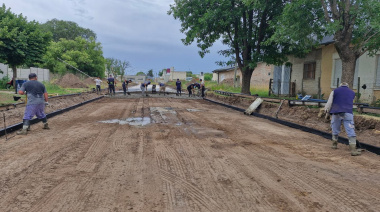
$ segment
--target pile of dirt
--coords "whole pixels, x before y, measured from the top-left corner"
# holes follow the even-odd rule
[[[234,79],[232,78],[226,78],[228,79],[224,79],[224,80],[220,82],[223,84],[230,86],[234,86]]]
[[[256,111],[257,113],[273,117],[275,117],[276,112],[278,111],[278,118],[287,121],[322,131],[331,133],[330,119],[326,119],[324,116],[320,117],[318,116],[320,109],[318,108],[312,108],[305,106],[294,106],[290,107],[285,101],[284,103],[279,111],[278,110],[280,105],[275,103],[266,102],[264,101]],[[355,127],[356,133],[359,140],[365,143],[370,144],[376,146],[380,146],[380,141],[379,137],[380,133],[380,120],[367,115],[355,115],[354,117]],[[244,98],[233,96],[228,96],[218,95],[211,92],[207,94],[207,98],[230,105],[232,105],[244,109],[248,108],[254,100],[252,99]],[[343,127],[342,127],[340,136],[346,137]]]
[[[95,85],[95,81],[93,81],[97,78],[89,78],[91,77],[87,78],[84,80],[83,79],[83,83],[85,83],[87,85]]]
[[[64,88],[88,88],[88,86],[81,80],[76,75],[69,73],[71,74],[67,74],[57,80],[55,83],[56,84]]]

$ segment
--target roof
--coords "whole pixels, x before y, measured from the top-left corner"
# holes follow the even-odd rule
[[[236,68],[234,67],[224,67],[226,68],[216,69],[212,71],[213,73],[222,72],[233,70]]]
[[[332,35],[328,35],[330,36],[325,36],[320,42],[319,44],[322,45],[327,45],[335,42],[334,40],[334,36]]]

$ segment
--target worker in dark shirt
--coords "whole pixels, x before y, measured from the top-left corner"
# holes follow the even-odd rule
[[[107,82],[109,86],[109,92],[110,96],[112,96],[112,92],[114,96],[115,94],[115,87],[116,83],[114,77],[113,79],[112,75],[109,75],[109,79],[108,77]]]
[[[128,84],[133,81],[129,80],[128,82],[128,80],[124,80],[122,84],[123,92],[124,90],[124,95],[126,95],[128,90]],[[130,95],[129,91],[128,94],[129,95]]]
[[[187,88],[189,95],[190,98],[192,94],[192,90],[194,89],[194,84],[190,84]]]
[[[178,78],[176,82],[177,94],[175,95],[179,96],[177,95],[181,95],[182,85],[180,80]]]

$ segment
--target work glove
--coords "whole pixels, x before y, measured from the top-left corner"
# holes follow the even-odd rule
[[[45,106],[49,106],[50,104],[47,102],[45,102]]]

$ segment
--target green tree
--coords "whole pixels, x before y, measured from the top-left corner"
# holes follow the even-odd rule
[[[101,45],[99,42],[95,42],[94,38],[90,38],[90,41],[80,37],[78,37],[74,40],[70,40],[62,39],[58,42],[52,42],[47,51],[44,57],[44,65],[49,68],[52,72],[64,74],[67,70],[66,64],[65,64],[56,59],[60,58],[68,63],[91,76],[97,76],[104,77],[105,62]]]
[[[187,71],[186,73],[186,77],[190,77],[194,74],[190,71]]]
[[[229,48],[218,52],[223,55],[232,58],[232,64],[236,61],[242,73],[242,85],[241,92],[250,94],[250,82],[253,71],[259,62],[265,62],[271,64],[283,64],[286,60],[286,55],[292,52],[285,44],[276,44],[267,42],[272,36],[274,32],[269,23],[275,20],[281,14],[285,4],[283,1],[273,0],[256,0],[249,3],[244,3],[243,0],[221,0],[217,1],[213,0],[175,0],[175,4],[170,6],[168,14],[181,21],[181,30],[187,37],[181,41],[186,45],[191,45],[196,39],[197,45],[200,49],[199,53],[202,58],[209,50],[209,48],[216,42],[220,40]]]
[[[140,71],[141,72],[137,72],[136,75],[137,76],[146,76],[146,74],[144,72]]]
[[[207,81],[211,81],[213,76],[213,74],[211,73],[205,73],[204,76],[204,80]]]
[[[17,66],[24,65],[33,65],[42,62],[42,58],[51,40],[51,34],[42,31],[39,24],[34,21],[28,22],[26,18],[21,15],[23,14],[17,15],[13,13],[3,4],[0,10],[0,60],[9,64],[13,71],[13,77],[17,79]],[[16,83],[14,79],[14,88]]]
[[[122,61],[118,59],[112,58],[106,58],[106,68],[108,71],[108,75],[111,74],[115,76],[115,78],[118,74],[120,76],[120,80],[122,81],[126,73],[126,69],[130,67],[130,63],[127,61]]]
[[[152,77],[154,77],[153,70],[151,69],[147,72],[147,76]]]
[[[305,51],[310,51],[313,46],[318,45],[318,41],[323,37],[329,35],[333,35],[334,39],[334,45],[342,61],[342,81],[346,82],[352,87],[354,79],[356,60],[362,55],[367,52],[373,54],[380,49],[380,1],[376,0],[322,0],[318,1],[302,0],[292,0],[287,4],[278,23],[274,26],[276,33],[272,40],[278,42],[288,42],[295,46],[302,46]],[[247,0],[246,2],[254,2],[254,0]]]
[[[57,42],[62,38],[69,40],[73,40],[78,37],[81,37],[89,41],[92,36],[96,41],[97,36],[95,32],[90,29],[81,27],[76,23],[71,21],[65,21],[56,19],[52,19],[43,24],[42,23],[42,27],[45,31],[50,32],[53,34],[53,41]]]
[[[163,70],[159,71],[158,75],[161,77],[163,74],[164,73],[166,73],[166,69],[161,69]]]

